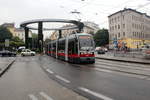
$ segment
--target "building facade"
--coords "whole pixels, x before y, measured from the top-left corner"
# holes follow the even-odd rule
[[[94,34],[99,30],[99,26],[96,24],[92,22],[83,22],[84,24],[83,33],[88,33],[93,35]],[[68,35],[73,33],[71,32],[75,32],[78,30],[76,29],[65,29],[67,30],[62,30],[62,37],[66,37]],[[56,40],[58,38],[59,32],[57,31],[55,31],[51,34],[50,39],[52,40]],[[66,25],[61,28],[71,27],[74,27],[74,25],[69,25],[71,24],[67,25]]]
[[[146,44],[150,44],[150,16],[147,15],[147,14],[139,12],[135,10],[128,8],[129,9],[124,8],[126,9],[117,12],[108,16],[109,24],[109,34],[110,44],[117,45],[117,47],[121,47],[125,45],[129,48],[139,48],[143,45]]]
[[[5,27],[11,32],[14,37],[19,37],[19,39],[23,40],[25,43],[25,33],[24,29],[18,28],[16,28],[14,23],[5,23],[1,25],[4,27]],[[32,31],[29,31],[29,37],[32,37]]]

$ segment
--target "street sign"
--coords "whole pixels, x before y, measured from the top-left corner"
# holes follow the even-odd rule
[[[5,39],[5,47],[9,47],[9,39]]]

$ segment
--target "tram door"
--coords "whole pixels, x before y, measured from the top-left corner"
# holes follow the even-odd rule
[[[77,41],[74,39],[70,39],[68,42],[68,56],[69,54],[68,58],[69,56],[69,61],[73,62],[75,56],[78,56],[78,47],[77,49],[78,45],[77,47]]]

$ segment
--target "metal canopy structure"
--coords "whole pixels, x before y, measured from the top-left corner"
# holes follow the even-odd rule
[[[35,20],[31,20],[27,21],[21,23],[20,26],[21,27],[25,29],[25,44],[27,49],[29,44],[28,41],[29,43],[28,38],[29,31],[30,29],[34,30],[38,30],[38,47],[40,52],[43,52],[43,30],[59,30],[59,36],[61,36],[62,30],[73,29],[78,29],[79,31],[80,32],[81,32],[84,26],[84,24],[82,22],[73,20],[59,19],[39,19]],[[43,28],[43,23],[48,23],[46,22],[51,22],[66,23],[70,23],[75,25],[76,26],[61,28]],[[32,27],[28,25],[33,24],[34,24],[36,23],[38,24],[38,28]]]

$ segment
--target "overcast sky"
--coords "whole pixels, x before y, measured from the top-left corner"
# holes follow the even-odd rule
[[[37,19],[49,18],[64,19],[81,19],[81,21],[92,21],[98,24],[100,28],[108,28],[108,17],[109,15],[125,8],[125,7],[128,8],[136,9],[141,12],[146,13],[149,15],[150,15],[150,0],[0,0],[0,24],[2,24],[6,22],[15,22],[17,27],[19,27],[19,24],[24,21],[28,20]],[[70,12],[75,11],[75,10],[79,12],[81,13],[79,14],[73,14]]]

